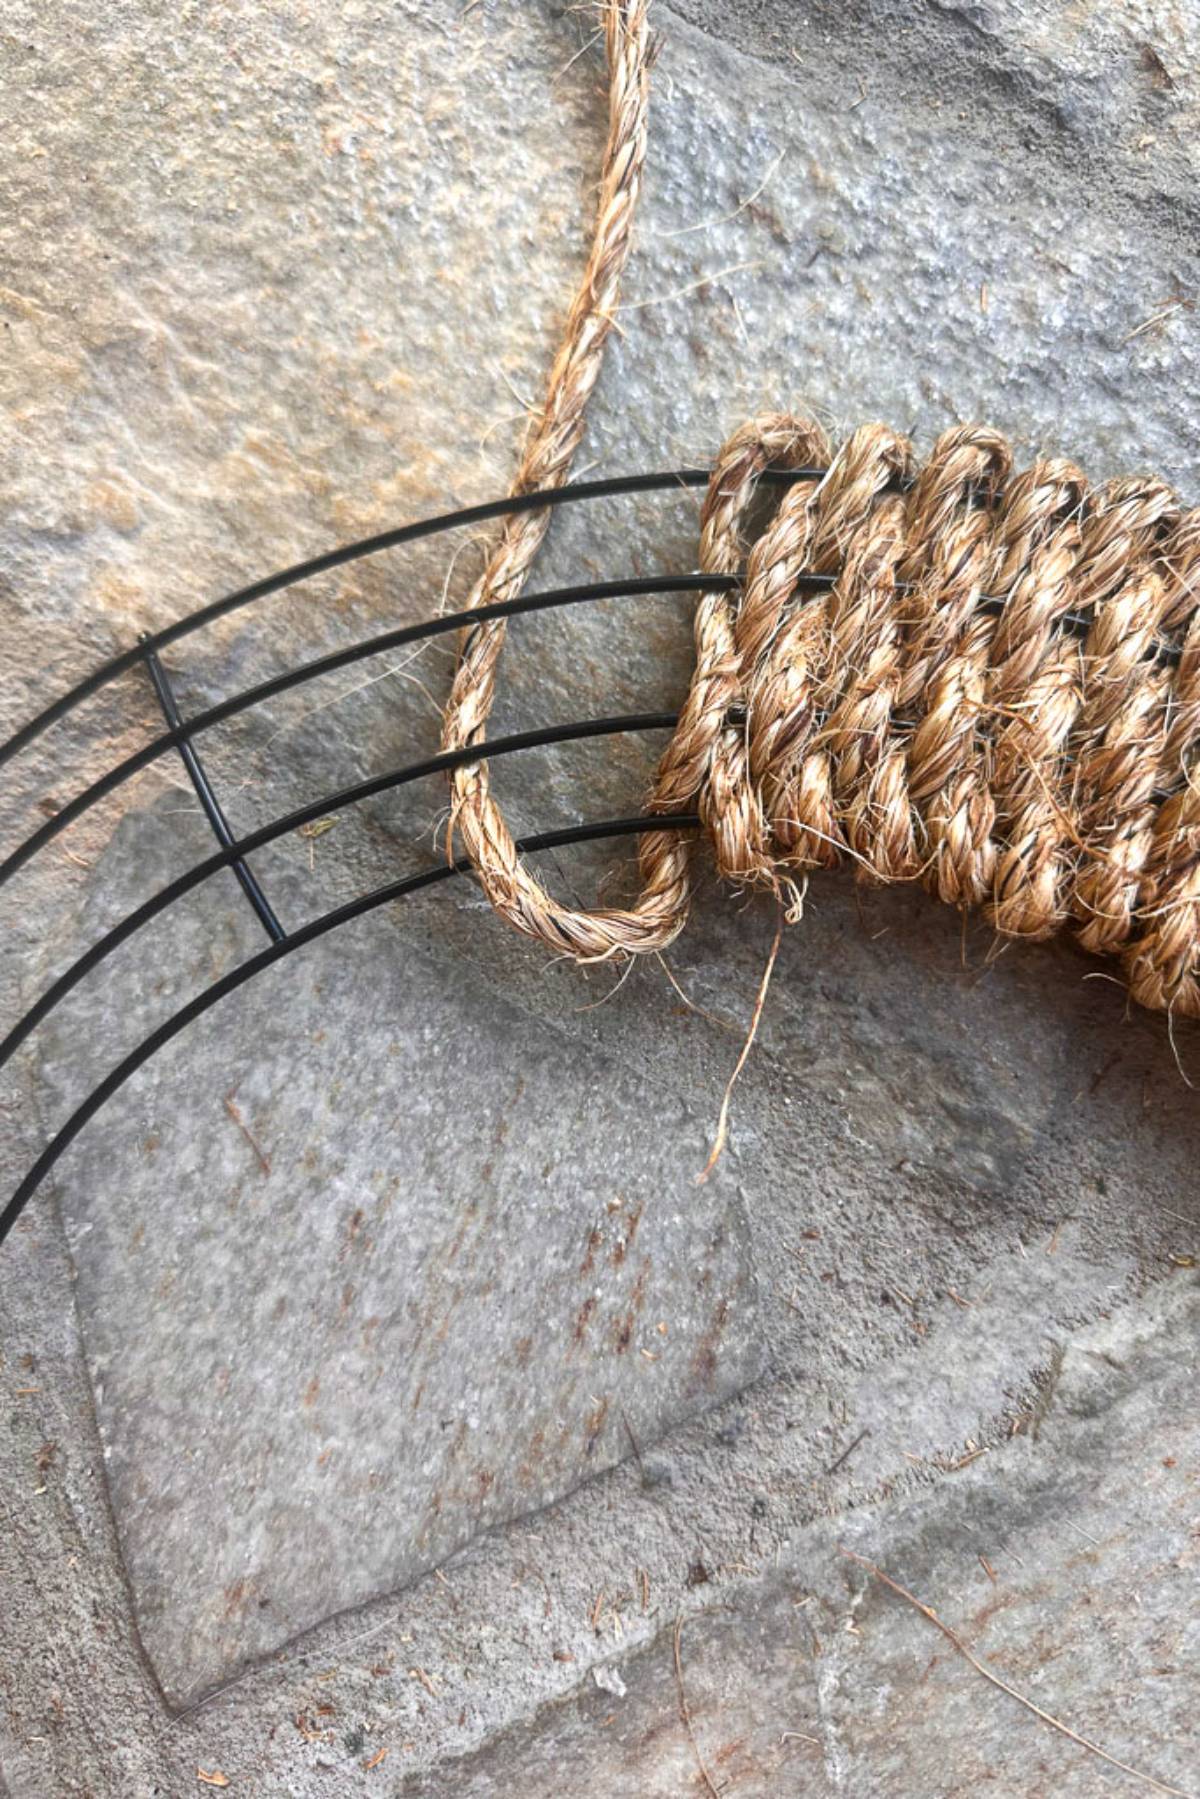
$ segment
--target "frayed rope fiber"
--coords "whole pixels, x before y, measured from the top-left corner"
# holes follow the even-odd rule
[[[1200,511],[1182,511],[1170,489],[1152,478],[1117,479],[1094,489],[1070,462],[1045,459],[1018,473],[1004,437],[975,425],[946,431],[924,462],[886,425],[862,426],[835,452],[813,423],[779,413],[745,423],[719,452],[702,511],[699,568],[739,579],[737,592],[702,595],[695,618],[696,665],[686,703],[653,782],[648,811],[700,813],[724,879],[773,891],[795,914],[808,870],[852,861],[864,881],[919,881],[952,906],[980,908],[1002,937],[1041,939],[1071,927],[1087,950],[1120,957],[1132,996],[1145,1006],[1200,1017],[1200,607]],[[595,235],[541,410],[523,449],[514,494],[565,481],[615,310],[644,163],[650,54],[646,0],[615,0],[604,9],[609,67],[609,129]],[[689,848],[677,833],[640,839],[640,893],[628,907],[585,911],[561,905],[520,860],[481,759],[452,773],[452,824],[497,912],[556,952],[590,960],[663,949],[684,927],[689,903]],[[443,747],[483,746],[506,627],[491,620],[468,632],[444,718]],[[509,517],[468,604],[511,600],[522,587],[549,522],[546,511]],[[764,524],[755,486],[766,468],[824,468],[823,477],[796,481]],[[830,575],[830,589],[813,598],[800,577]]]

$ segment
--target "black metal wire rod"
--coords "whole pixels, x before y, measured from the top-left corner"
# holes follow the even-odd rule
[[[271,575],[213,601],[147,637],[145,643],[157,651],[258,600],[353,561],[459,527],[474,526],[502,516],[557,507],[591,499],[705,486],[712,475],[709,469],[687,468],[565,484],[561,487],[506,498],[420,520],[328,551]],[[140,644],[108,660],[35,716],[0,746],[0,768],[37,738],[41,733],[143,658],[144,646]],[[824,477],[825,469],[766,470],[760,479],[776,486]]]
[[[187,737],[179,745],[180,756],[204,812],[219,843],[226,849],[232,845],[233,837],[225,815],[195,747]],[[230,865],[248,901],[271,941],[280,942],[286,934],[248,864],[238,856]],[[146,643],[144,657],[146,666],[168,726],[173,729],[182,727],[183,721],[168,674],[156,651]]]
[[[289,567],[213,601],[147,637],[146,642],[158,651],[240,608],[347,563],[445,531],[482,523],[505,515],[550,508],[592,499],[706,486],[712,471],[696,467],[564,484],[564,486],[490,502],[421,520],[339,547]],[[140,644],[108,660],[30,720],[0,746],[1,768],[47,729],[142,659],[144,651]],[[764,469],[759,479],[769,485],[790,485],[801,480],[821,480],[828,471],[820,468]],[[1084,615],[1067,613],[1061,622],[1076,634],[1086,633],[1091,623]],[[1159,653],[1166,662],[1178,662],[1178,652],[1171,646],[1162,646]]]
[[[294,687],[394,647],[498,619],[607,598],[630,598],[686,592],[730,592],[740,586],[737,577],[692,572],[684,576],[641,577],[551,590],[456,613],[439,615],[422,623],[382,633],[271,678],[175,726],[115,766],[64,805],[0,862],[0,886],[65,828],[134,775],[172,749],[177,749],[198,733]],[[836,575],[804,573],[795,578],[797,588],[810,593],[827,591],[835,585]],[[1077,638],[1088,635],[1092,622],[1085,615],[1068,612],[1062,615],[1060,624]],[[1159,642],[1147,652],[1167,664],[1178,664],[1181,653],[1176,646]],[[978,602],[980,609],[994,616],[1002,612],[1005,602],[1000,596],[984,596]],[[793,474],[812,476],[821,471],[804,470]],[[144,645],[131,660],[145,658]],[[145,644],[152,648],[156,639],[148,638]]]
[[[341,906],[264,949],[206,989],[157,1028],[126,1056],[76,1109],[34,1163],[0,1214],[0,1245],[8,1236],[38,1187],[89,1121],[150,1058],[215,1005],[279,960],[336,929],[384,905],[470,870],[469,859],[464,858],[390,883]],[[602,839],[638,835],[651,831],[696,829],[701,823],[694,813],[659,816],[639,816],[565,828],[522,838],[517,845],[524,854]]]
[[[641,577],[582,585],[519,596],[513,600],[448,614],[379,634],[278,675],[225,700],[152,740],[67,802],[0,863],[0,886],[64,829],[135,774],[197,734],[285,691],[387,650],[496,619],[611,598],[633,598],[687,592],[731,592],[740,586],[737,577],[693,572],[683,576]],[[826,592],[835,585],[836,575],[804,573],[796,577],[797,588],[808,593]],[[1066,613],[1059,622],[1075,636],[1087,636],[1092,622],[1082,614]],[[1179,662],[1179,649],[1161,643],[1149,653],[1172,665]],[[1002,612],[1005,600],[992,596],[979,600],[980,609],[994,616]]]
[[[700,591],[731,591],[737,584],[735,577],[692,573],[684,576],[641,577],[576,586],[520,596],[512,600],[450,614],[442,614],[417,624],[393,629],[280,674],[223,701],[152,740],[73,797],[0,862],[0,886],[68,826],[139,771],[195,735],[296,686],[390,649],[461,629],[484,621],[611,598],[634,598]],[[804,575],[798,580],[809,591],[825,591],[833,584],[833,576]]]
[[[241,858],[315,820],[392,789],[479,760],[483,748],[489,760],[528,749],[587,739],[672,728],[678,719],[674,712],[617,716],[537,728],[490,740],[486,745],[445,752],[365,780],[307,804],[274,821],[260,827],[188,870],[141,904],[93,944],[44,991],[0,1043],[0,1068],[5,1064],[27,1038],[87,975],[149,922],[223,868],[236,865]]]

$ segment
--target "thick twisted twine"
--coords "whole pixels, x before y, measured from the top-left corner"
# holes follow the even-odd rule
[[[1069,462],[1046,459],[1017,474],[1005,439],[979,426],[947,431],[922,465],[905,439],[880,424],[861,428],[835,453],[811,422],[774,414],[744,424],[721,449],[701,514],[700,569],[740,577],[739,592],[702,595],[695,618],[696,667],[682,714],[657,771],[647,810],[701,813],[723,878],[772,891],[794,910],[808,870],[852,859],[864,880],[919,881],[955,907],[982,907],[999,935],[1042,940],[1072,923],[1085,949],[1121,957],[1132,996],[1145,1006],[1200,1017],[1200,793],[1192,780],[1200,734],[1200,511],[1182,512],[1169,488],[1151,478],[1118,479],[1093,490]],[[514,494],[565,480],[615,307],[644,160],[649,53],[645,0],[622,0],[606,9],[611,115],[596,233],[539,419],[523,452]],[[556,952],[591,959],[663,949],[684,927],[689,901],[688,848],[676,833],[649,834],[640,840],[640,892],[629,908],[586,911],[562,906],[520,860],[481,761],[452,773],[452,821],[496,910]],[[445,717],[444,748],[484,742],[504,623],[476,626],[466,641]],[[468,603],[506,600],[519,592],[548,524],[545,512],[510,519]],[[750,543],[757,480],[766,468],[821,466],[827,474],[792,486]],[[817,599],[799,588],[803,573],[835,577]]]

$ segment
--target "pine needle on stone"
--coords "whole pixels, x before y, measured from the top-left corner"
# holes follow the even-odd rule
[[[988,1682],[1014,1700],[1041,1721],[1101,1760],[1158,1791],[1178,1799],[1196,1799],[1196,1795],[1188,1793],[1120,1760],[1089,1739],[1085,1738],[1012,1687],[973,1654],[958,1634],[910,1591],[870,1560],[840,1545],[840,1553],[866,1570],[920,1613],[941,1632],[968,1664]]]
[[[674,1635],[674,1658],[681,1719],[686,1729],[700,1776],[711,1799],[720,1799],[720,1795],[704,1762],[695,1733],[684,1686],[681,1647],[683,1621],[681,1617],[676,1623]]]

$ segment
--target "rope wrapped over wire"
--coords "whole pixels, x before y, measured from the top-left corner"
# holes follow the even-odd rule
[[[1169,488],[1150,478],[1118,479],[1093,489],[1070,462],[1044,459],[1017,473],[1005,438],[979,426],[948,430],[921,464],[908,441],[882,424],[860,428],[835,453],[813,423],[781,414],[757,418],[733,433],[717,460],[702,511],[699,568],[740,579],[737,592],[703,594],[695,618],[696,663],[689,694],[651,790],[650,812],[700,812],[725,879],[774,891],[794,913],[807,871],[850,860],[870,882],[919,881],[952,906],[981,908],[1001,936],[1040,939],[1071,926],[1087,950],[1121,957],[1132,996],[1146,1006],[1200,1017],[1200,794],[1194,781],[1200,738],[1200,512],[1182,512]],[[605,11],[610,75],[609,131],[595,239],[538,420],[521,457],[514,493],[565,481],[612,318],[644,162],[649,48],[644,0],[620,0]],[[591,959],[661,949],[682,930],[688,907],[688,848],[678,835],[649,834],[640,841],[640,893],[628,907],[587,911],[562,905],[522,862],[494,797],[483,757],[452,773],[452,824],[497,911],[556,952]],[[443,747],[483,746],[504,634],[504,621],[483,623],[468,634],[444,719]],[[474,608],[519,592],[546,529],[547,512],[510,518],[469,601]],[[758,518],[756,484],[769,466],[827,470],[790,486],[767,521]],[[834,576],[827,594],[801,592],[803,573]]]
[[[883,426],[864,426],[833,455],[822,481],[791,487],[746,554],[741,592],[706,596],[697,622],[697,668],[685,713],[660,768],[653,806],[695,805],[707,823],[722,876],[788,894],[807,870],[851,859],[869,882],[919,881],[955,907],[981,907],[1000,936],[1041,940],[1070,925],[1088,950],[1121,956],[1133,996],[1144,1005],[1200,1015],[1200,792],[1193,781],[1200,741],[1200,511],[1181,512],[1168,489],[1152,479],[1118,479],[1092,490],[1069,462],[1045,460],[1017,474],[1003,436],[975,426],[948,430],[919,467],[906,441]],[[828,455],[813,430],[772,418],[743,426],[720,456],[705,513],[748,512],[752,487],[744,468],[787,432],[806,461]],[[798,595],[795,578],[806,570],[836,577],[826,596]]]

